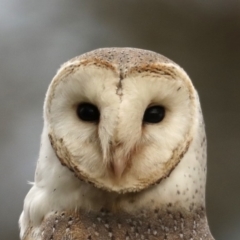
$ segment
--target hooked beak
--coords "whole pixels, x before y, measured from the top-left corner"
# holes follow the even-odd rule
[[[125,169],[126,169],[127,161],[126,159],[121,159],[117,158],[119,159],[114,159],[114,160],[111,164],[112,169],[113,173],[117,179],[120,179]]]

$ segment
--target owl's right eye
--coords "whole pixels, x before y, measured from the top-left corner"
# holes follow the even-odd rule
[[[79,104],[77,108],[77,114],[80,119],[84,121],[95,122],[99,121],[100,117],[100,113],[97,107],[92,104],[88,103],[81,103],[83,104]]]

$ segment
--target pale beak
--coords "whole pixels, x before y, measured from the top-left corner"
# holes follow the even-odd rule
[[[126,162],[128,162],[124,159],[114,159],[114,160],[111,165],[112,167],[113,172],[117,179],[120,179],[123,173],[126,168]]]

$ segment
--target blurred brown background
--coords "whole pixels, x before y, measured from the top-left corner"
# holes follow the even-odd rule
[[[213,0],[209,1],[193,0],[184,0],[180,1],[166,0],[159,1],[155,0],[95,0],[79,1],[50,0],[33,1],[27,0],[0,0],[0,159],[0,239],[7,240],[13,240],[18,239],[18,230],[17,221],[22,209],[23,199],[30,187],[26,181],[33,181],[36,160],[38,155],[40,136],[42,128],[42,107],[45,93],[49,83],[60,64],[73,57],[89,50],[101,47],[124,46],[143,48],[149,49],[163,54],[180,64],[189,74],[199,92],[206,123],[208,139],[208,171],[207,194],[207,207],[210,224],[213,233],[217,240],[240,240],[240,94],[240,0]]]

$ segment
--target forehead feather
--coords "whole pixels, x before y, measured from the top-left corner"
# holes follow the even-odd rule
[[[161,64],[165,64],[170,63],[174,65],[178,65],[172,61],[164,56],[160,54],[147,50],[140,49],[134,48],[100,48],[102,49],[97,49],[86,53],[72,59],[67,62],[68,63],[63,64],[61,69],[70,68],[70,74],[72,65],[74,70],[78,66],[82,66],[93,65],[104,68],[116,71],[120,76],[120,78],[124,78],[128,74],[135,72],[143,72],[147,71],[149,72],[158,73],[155,71],[168,72],[170,71],[165,71],[159,67]]]

